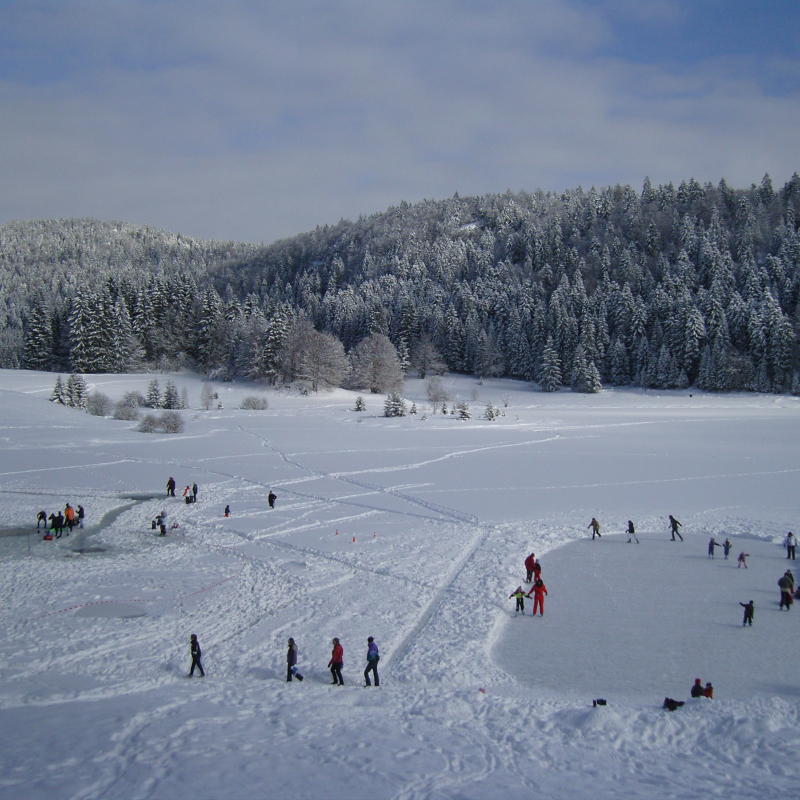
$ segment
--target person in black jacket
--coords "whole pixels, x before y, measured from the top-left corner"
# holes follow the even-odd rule
[[[45,511],[41,510],[37,516],[37,530],[39,530],[40,523],[44,523],[45,531],[47,528],[47,515]]]
[[[196,634],[192,634],[190,638],[190,650],[192,661],[189,677],[192,677],[196,666],[199,669],[200,677],[204,677],[205,673],[200,660],[201,658],[202,652],[198,642]]]
[[[176,483],[173,477],[169,477],[167,484],[167,495],[170,496],[175,497],[175,493]]]
[[[288,638],[287,665],[287,682],[291,682],[293,677],[297,677],[298,681],[303,681],[303,677],[297,670],[296,666],[298,653],[296,644],[293,638]]]
[[[697,678],[691,690],[691,695],[693,698],[702,697],[704,696],[704,688],[701,683],[701,679]]]
[[[747,604],[743,603],[739,603],[744,609],[743,627],[749,623],[751,627],[753,623],[754,609],[754,603],[751,599]]]
[[[268,495],[268,503],[270,508],[273,509],[274,507],[275,501],[277,497],[271,489]]]

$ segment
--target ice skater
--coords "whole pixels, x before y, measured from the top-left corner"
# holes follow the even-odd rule
[[[627,544],[632,542],[632,538],[636,540],[636,543],[639,543],[638,537],[636,536],[634,524],[630,519],[628,522],[627,534],[628,534]]]
[[[677,535],[681,542],[683,538],[678,529],[682,527],[682,523],[681,523],[670,514],[669,517],[669,523],[672,535],[671,541],[675,541],[675,536]]]
[[[337,685],[344,686],[341,670],[343,666],[343,648],[338,638],[334,638],[332,641],[333,646],[332,655],[328,665],[330,669],[333,678],[332,685]]]
[[[788,612],[793,602],[792,595],[793,581],[785,574],[778,580],[778,585],[781,591],[781,595],[779,609],[781,609],[785,606]]]
[[[515,614],[515,618],[519,612],[524,615],[524,600],[525,594],[521,586],[518,586],[516,590],[515,590],[509,595],[509,599],[516,598]]]
[[[754,603],[751,599],[748,603],[738,603],[744,608],[743,627],[747,625],[752,626],[753,622],[754,612]]]
[[[784,545],[787,549],[787,559],[795,560],[795,553],[797,544],[797,540],[793,533],[789,532],[786,537],[784,541]]]
[[[287,682],[291,682],[293,677],[302,682],[304,678],[297,670],[298,650],[295,642],[293,638],[288,638],[287,663]]]
[[[723,547],[718,543],[717,543],[714,536],[712,536],[709,541],[708,548],[708,558],[714,559],[714,552],[716,547]]]
[[[192,660],[191,668],[188,677],[193,677],[194,673],[195,667],[199,668],[200,677],[204,677],[205,673],[201,663],[202,652],[198,642],[196,634],[192,634],[190,638],[190,652]]]
[[[728,538],[726,538],[723,544],[723,551],[725,560],[727,560],[732,549],[732,544]]]
[[[600,529],[600,525],[598,521],[593,517],[590,523],[587,527],[592,530],[592,540],[596,539],[595,538],[595,534],[599,538],[601,538]]]
[[[367,656],[367,665],[364,672],[365,684],[366,687],[371,686],[369,674],[372,671],[374,678],[374,686],[379,687],[379,677],[377,668],[380,657],[378,647],[371,635],[367,638],[368,645]]]
[[[743,566],[747,569],[746,558],[751,555],[741,551],[737,559],[737,569]]]
[[[274,509],[275,499],[276,501],[277,497],[274,492],[271,489],[268,495],[268,502],[270,509]]]
[[[534,595],[534,602],[532,616],[536,615],[537,606],[539,608],[540,616],[543,616],[544,600],[544,595],[548,594],[546,587],[542,580],[540,578],[535,581],[533,588],[528,594],[528,598],[532,592]]]

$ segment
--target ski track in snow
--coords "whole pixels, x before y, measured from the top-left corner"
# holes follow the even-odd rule
[[[362,797],[407,799],[536,796],[552,798],[738,797],[797,796],[798,703],[778,698],[692,704],[671,715],[653,706],[619,703],[601,708],[525,685],[493,661],[492,651],[515,619],[507,594],[520,580],[521,559],[533,548],[539,558],[568,541],[585,538],[585,510],[567,519],[540,517],[488,525],[471,512],[415,498],[411,484],[386,487],[360,480],[362,473],[394,473],[505,449],[559,442],[571,431],[632,426],[559,425],[556,437],[466,449],[409,463],[345,471],[311,469],[256,432],[237,427],[305,476],[272,481],[215,469],[211,463],[231,456],[125,457],[104,464],[208,475],[201,508],[173,502],[169,512],[182,526],[162,541],[149,534],[149,520],[166,501],[162,498],[128,504],[106,491],[107,517],[83,534],[108,548],[107,554],[71,557],[66,541],[28,562],[5,558],[0,617],[6,624],[0,640],[0,712],[6,721],[41,708],[49,714],[45,729],[23,719],[18,744],[7,741],[0,795],[81,798],[192,796],[201,797],[298,796]],[[763,538],[765,531],[782,531],[784,511],[769,519],[749,520],[746,509],[719,504],[682,516],[687,527],[704,519],[697,531]],[[41,619],[27,614],[43,602],[51,609],[75,597],[90,603],[143,603],[151,610],[142,619],[75,619],[67,612]],[[357,689],[363,655],[356,641],[373,629],[382,648],[380,691]],[[328,640],[344,631],[346,688],[327,687]],[[199,629],[208,678],[184,681],[188,631]],[[677,485],[703,479],[697,476],[530,487],[526,489]],[[285,638],[299,637],[304,684],[283,683]],[[351,544],[330,531],[375,520],[382,538]],[[299,481],[331,480],[364,492],[304,494],[289,487]],[[271,485],[293,498],[264,520],[265,492]],[[99,734],[65,747],[58,738],[72,726],[89,732],[96,723]],[[790,475],[796,469],[709,474],[709,478]],[[406,506],[383,508],[359,500],[370,495],[388,496]],[[663,518],[652,516],[636,529],[663,537]],[[603,520],[605,534],[624,521],[624,509],[616,509]],[[596,573],[619,615],[624,610],[602,570]],[[229,500],[236,508],[231,520],[207,517]],[[110,726],[102,711],[109,702],[119,716]],[[103,457],[101,444],[79,451],[87,457]],[[87,684],[72,687],[71,674],[81,676]],[[39,472],[25,468],[5,477]]]

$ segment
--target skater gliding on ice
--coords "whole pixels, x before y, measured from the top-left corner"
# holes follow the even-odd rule
[[[194,673],[195,667],[199,668],[200,677],[204,677],[205,673],[200,660],[201,658],[202,652],[198,642],[196,634],[192,634],[190,638],[190,652],[192,659],[191,670],[190,668],[189,677],[193,677]]]
[[[600,525],[596,518],[593,517],[588,527],[592,530],[592,540],[594,540],[596,534],[597,538],[601,538],[600,529]]]
[[[379,677],[377,668],[380,657],[378,647],[371,635],[367,640],[368,641],[367,660],[367,666],[364,672],[365,686],[371,686],[369,674],[371,670],[373,674],[375,687],[379,687]]]
[[[737,561],[737,569],[743,566],[747,569],[746,558],[750,555],[744,552],[740,552]]]
[[[683,538],[678,529],[682,527],[682,523],[681,523],[670,514],[669,517],[669,522],[672,535],[671,540],[675,541],[676,534],[680,540],[683,541]]]
[[[724,558],[727,560],[732,549],[732,544],[728,538],[726,538],[723,544],[723,548]]]
[[[744,608],[743,627],[746,625],[752,626],[753,622],[754,612],[754,603],[751,599],[747,604],[743,603],[738,603]]]
[[[708,556],[710,559],[714,559],[714,551],[716,547],[721,547],[723,546],[716,542],[715,537],[711,536],[708,546]]]
[[[632,543],[632,538],[636,540],[636,543],[639,543],[638,537],[636,536],[634,524],[630,519],[628,522],[627,534],[628,536],[627,543]]]
[[[276,501],[277,497],[271,489],[268,495],[268,502],[270,509],[274,509],[275,499]]]

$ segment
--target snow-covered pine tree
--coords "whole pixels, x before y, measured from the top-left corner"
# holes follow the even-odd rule
[[[455,407],[457,414],[458,419],[465,421],[471,419],[471,413],[469,405],[466,401],[463,401],[458,403]]]
[[[400,394],[395,392],[393,392],[388,395],[384,404],[384,415],[387,417],[401,417],[406,415],[407,411],[406,403]]]
[[[162,406],[164,409],[175,410],[181,408],[181,402],[179,393],[176,386],[171,380],[167,380],[162,401]]]
[[[52,367],[54,342],[50,306],[43,294],[39,294],[31,307],[24,330],[24,365],[26,369],[47,371]]]
[[[562,377],[560,360],[553,345],[552,337],[548,337],[543,354],[539,377],[539,382],[541,390],[545,392],[551,392],[559,390],[562,385]]]
[[[68,398],[64,384],[61,375],[58,375],[50,400],[64,405],[68,405]]]
[[[146,395],[147,405],[154,409],[162,407],[162,398],[158,380],[154,378],[149,383]]]
[[[362,396],[357,396],[354,407],[354,411],[358,412],[362,412],[366,410],[366,405],[364,400]]]
[[[67,380],[65,390],[66,404],[77,409],[85,409],[87,402],[87,389],[85,381],[83,377],[80,373],[72,373]]]

